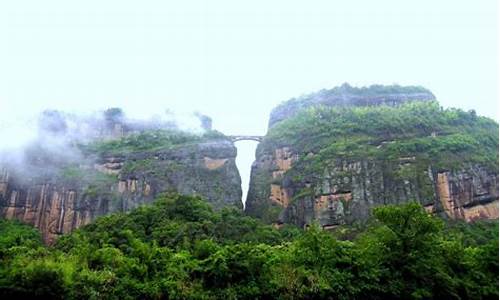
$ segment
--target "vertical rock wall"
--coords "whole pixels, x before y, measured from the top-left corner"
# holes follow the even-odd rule
[[[246,205],[246,212],[250,215],[261,218],[268,222],[292,223],[303,227],[315,221],[326,227],[348,224],[369,218],[371,208],[379,205],[404,203],[410,201],[419,201],[427,211],[450,219],[498,219],[498,171],[492,165],[498,165],[498,140],[498,124],[477,116],[474,112],[463,112],[452,109],[447,111],[439,107],[432,92],[420,87],[378,86],[355,88],[345,84],[339,87],[295,98],[281,104],[271,111],[268,133],[257,150],[256,159],[252,166],[251,180]],[[401,117],[410,123],[403,124],[404,130],[395,125],[394,117]],[[360,120],[363,116],[370,121]]]
[[[406,178],[398,178],[394,175],[400,167],[409,165],[408,158],[401,158],[398,162],[346,161],[325,162],[325,166],[322,171],[315,174],[305,174],[304,178],[297,180],[295,174],[283,172],[282,166],[286,165],[288,170],[293,169],[293,160],[297,161],[299,156],[290,152],[287,147],[287,157],[296,157],[284,163],[281,149],[277,149],[273,155],[263,155],[253,165],[249,197],[247,201],[247,213],[254,216],[263,217],[269,222],[288,223],[304,226],[315,221],[326,227],[352,223],[369,217],[371,208],[379,205],[404,203],[410,201],[418,201],[430,212],[449,218],[470,221],[478,219],[498,219],[498,175],[480,166],[473,166],[460,170],[443,172],[435,170],[431,164],[421,170],[421,174]]]
[[[103,183],[77,177],[69,181],[51,174],[46,176],[35,174],[35,170],[19,173],[14,168],[0,168],[0,215],[6,218],[15,218],[32,225],[40,229],[46,242],[51,244],[58,237],[92,221],[96,217],[117,211],[126,211],[153,200],[161,192],[177,192],[182,194],[199,195],[205,198],[217,209],[227,206],[242,208],[240,178],[235,163],[236,149],[231,142],[220,140],[179,147],[171,150],[162,150],[153,152],[135,153],[123,156],[108,156],[100,157],[95,161],[83,161],[79,167],[84,175],[95,174],[97,178],[103,174],[107,180]],[[65,166],[59,166],[63,170]]]

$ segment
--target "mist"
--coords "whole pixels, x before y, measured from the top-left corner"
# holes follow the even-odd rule
[[[1,113],[0,134],[0,165],[8,166],[20,175],[41,172],[45,174],[55,172],[57,165],[83,163],[87,160],[78,146],[98,140],[114,139],[146,130],[177,130],[199,135],[211,128],[211,119],[199,113],[177,113],[171,110],[161,110],[148,116],[126,112],[118,108],[111,108],[106,110],[74,112],[68,112],[51,109],[44,110],[32,115],[26,115],[20,118],[11,118],[7,115]]]

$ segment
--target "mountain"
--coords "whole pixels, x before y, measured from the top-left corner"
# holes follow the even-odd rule
[[[287,101],[275,108],[271,113],[268,133],[258,147],[252,173],[246,208],[248,214],[277,224],[290,223],[303,227],[317,221],[325,229],[368,219],[372,208],[380,205],[405,203],[415,200],[422,204],[427,211],[449,219],[464,219],[468,221],[479,219],[498,219],[498,124],[490,119],[476,115],[474,111],[465,112],[459,109],[441,107],[431,92],[421,87],[383,86],[379,85],[357,88],[345,84],[340,87],[324,90]]]
[[[372,207],[418,201],[427,211],[445,218],[471,220],[498,218],[498,124],[490,119],[457,109],[441,107],[431,92],[421,86],[375,85],[359,88],[345,84],[339,87],[302,96],[282,103],[271,112],[268,132],[258,147],[252,172],[245,213],[271,223],[282,224],[286,223],[304,227],[316,222],[325,228],[366,221],[370,216]],[[0,213],[2,217],[19,219],[40,229],[46,242],[53,243],[56,238],[111,212],[127,211],[152,200],[161,193],[168,192],[202,196],[216,209],[232,206],[242,209],[240,179],[235,163],[236,149],[230,138],[211,129],[211,118],[198,114],[194,118],[197,129],[189,131],[181,130],[175,120],[158,118],[146,121],[127,118],[119,108],[113,108],[96,115],[81,117],[57,111],[46,111],[38,118],[38,137],[21,149],[0,155]]]
[[[0,215],[6,218],[15,218],[39,228],[46,243],[52,243],[58,237],[92,221],[99,216],[118,211],[126,211],[152,201],[158,194],[165,192],[176,192],[181,194],[202,196],[217,209],[227,206],[242,208],[240,178],[235,163],[236,149],[231,141],[223,135],[210,129],[210,120],[203,115],[200,122],[205,125],[198,134],[181,130],[171,122],[151,122],[129,120],[124,118],[120,109],[111,109],[104,112],[102,118],[94,119],[75,120],[61,112],[53,111],[46,112],[40,117],[38,138],[32,141],[13,158],[11,153],[4,154],[0,164]]]
[[[113,108],[96,115],[78,116],[56,111],[46,111],[40,116],[36,129],[37,136],[21,146],[0,151],[0,228],[0,299],[410,299],[498,299],[498,123],[469,111],[441,107],[432,93],[421,87],[379,86],[356,88],[345,84],[340,87],[307,95],[285,102],[272,111],[267,136],[226,136],[211,129],[211,119],[200,114],[187,121],[193,125],[186,129],[171,117],[144,121],[127,118],[120,109]],[[236,151],[233,142],[242,139],[259,140],[246,207],[242,209],[240,179],[235,163]],[[3,144],[16,144],[6,139]]]

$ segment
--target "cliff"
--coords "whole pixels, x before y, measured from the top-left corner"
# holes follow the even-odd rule
[[[323,91],[286,102],[271,112],[269,132],[258,147],[252,170],[250,187],[246,204],[246,212],[270,222],[289,223],[305,226],[315,221],[327,228],[367,219],[373,206],[418,201],[429,211],[447,218],[473,220],[480,218],[498,218],[498,124],[473,112],[441,108],[430,92],[420,87],[380,86],[357,88],[344,85],[329,91]]]
[[[61,140],[59,130],[65,127],[53,121],[50,130],[22,151],[22,161],[12,160],[6,154],[0,162],[0,214],[6,218],[15,218],[39,228],[46,242],[51,243],[60,235],[71,231],[90,222],[99,216],[118,211],[127,211],[142,204],[151,202],[158,194],[166,192],[175,192],[186,195],[201,195],[217,209],[226,206],[234,206],[242,209],[240,179],[235,163],[236,149],[229,139],[221,134],[209,130],[202,134],[193,134],[166,127],[159,129],[155,127],[120,122],[99,128],[91,128],[93,138],[84,140]]]

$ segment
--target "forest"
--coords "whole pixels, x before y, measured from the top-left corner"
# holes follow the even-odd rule
[[[341,226],[330,231],[320,229],[316,224],[303,229],[288,225],[279,228],[244,215],[240,210],[230,208],[214,211],[208,203],[199,197],[164,194],[151,205],[145,205],[126,213],[116,213],[99,218],[94,222],[58,239],[54,245],[44,245],[37,229],[11,220],[0,220],[0,298],[5,299],[354,299],[498,299],[498,221],[479,221],[474,223],[446,220],[430,215],[417,203],[375,207],[370,221],[350,227]]]

